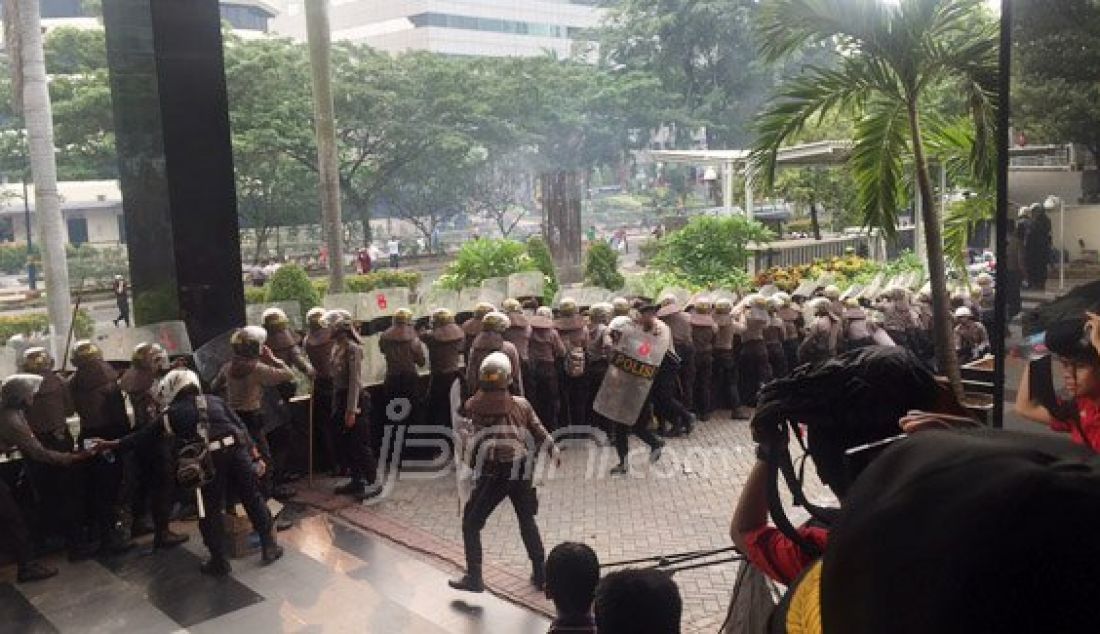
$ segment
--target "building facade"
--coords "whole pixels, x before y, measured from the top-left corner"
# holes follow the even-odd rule
[[[98,248],[117,247],[125,244],[125,229],[122,199],[118,181],[74,181],[58,183],[66,244],[77,246],[87,244]],[[27,217],[30,217],[32,242],[40,244],[34,201],[34,186],[28,186],[26,202],[21,183],[0,185],[0,243],[10,243],[27,244]]]
[[[333,39],[367,44],[379,50],[390,52],[421,50],[460,56],[536,56],[551,52],[564,58],[572,55],[586,30],[596,27],[603,15],[595,0],[331,0],[330,19]],[[283,10],[272,22],[272,32],[301,40],[305,40],[306,30],[303,0],[284,0]]]
[[[264,0],[220,0],[222,19],[235,30],[245,35],[268,33],[270,20],[277,14],[276,6]],[[46,31],[62,27],[70,27],[90,29],[102,29],[102,23],[96,12],[90,9],[84,0],[40,0],[40,9],[43,27]]]

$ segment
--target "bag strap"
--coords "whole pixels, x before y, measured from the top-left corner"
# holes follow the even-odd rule
[[[199,415],[199,421],[196,427],[199,434],[205,441],[209,441],[209,427],[208,404],[206,397],[200,394],[196,397],[195,402]]]

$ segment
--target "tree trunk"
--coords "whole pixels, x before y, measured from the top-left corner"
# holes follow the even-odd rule
[[[581,172],[569,171],[555,171],[540,175],[542,200],[546,225],[546,240],[556,263],[565,266],[579,266],[581,259],[582,230],[581,223],[581,213],[583,186],[583,178]]]
[[[64,235],[58,190],[52,112],[47,80],[40,17],[40,0],[21,0],[18,4],[23,82],[23,109],[28,138],[31,171],[35,187],[35,210],[38,220],[47,297],[47,308],[51,331],[55,336],[64,337],[69,334],[71,301]]]
[[[311,74],[318,155],[322,215],[328,247],[330,268],[329,285],[330,292],[339,293],[344,290],[344,250],[341,211],[341,201],[333,100],[331,82],[331,64],[330,29],[328,11],[328,0],[306,0],[305,4],[311,67]]]
[[[929,275],[933,302],[933,323],[932,327],[936,358],[940,372],[946,376],[956,397],[963,399],[963,391],[959,361],[955,350],[949,299],[947,288],[941,220],[936,207],[922,141],[920,120],[914,99],[907,108],[911,131],[918,185],[921,196],[921,209],[926,245]]]
[[[818,241],[822,240],[818,211],[816,201],[811,200],[810,205],[810,213],[812,230],[814,239]]]

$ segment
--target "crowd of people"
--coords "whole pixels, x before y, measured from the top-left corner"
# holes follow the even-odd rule
[[[480,531],[502,501],[512,502],[531,566],[531,583],[552,599],[559,613],[551,632],[678,632],[682,600],[671,576],[656,570],[625,569],[602,576],[596,554],[584,544],[563,543],[546,554],[536,521],[539,505],[532,467],[540,448],[560,459],[553,432],[564,428],[598,430],[611,438],[620,462],[611,473],[629,473],[629,436],[635,435],[648,446],[650,460],[659,462],[666,438],[689,435],[721,408],[751,421],[758,459],[738,497],[729,535],[750,566],[790,590],[771,618],[773,631],[988,631],[942,627],[956,613],[942,592],[926,592],[914,603],[926,611],[856,608],[843,598],[850,577],[868,595],[898,601],[900,591],[881,589],[883,575],[852,562],[871,561],[852,542],[901,521],[875,501],[926,505],[938,499],[964,513],[964,502],[992,515],[945,532],[970,547],[979,528],[1013,510],[939,477],[934,492],[910,489],[932,467],[964,477],[975,466],[945,459],[953,452],[1045,475],[1035,491],[1061,494],[1082,485],[1050,464],[1061,460],[1086,482],[1096,474],[1088,455],[1100,444],[1100,317],[1091,312],[1050,329],[1046,344],[1063,362],[1070,400],[1052,404],[1036,403],[1027,376],[1017,398],[1019,413],[1071,435],[1073,443],[1036,444],[1017,436],[980,430],[956,397],[933,373],[928,297],[897,285],[867,298],[826,285],[788,295],[783,292],[624,298],[586,307],[567,297],[551,308],[532,298],[515,298],[458,312],[441,307],[423,321],[403,307],[370,334],[387,364],[381,390],[386,414],[447,428],[463,418],[477,440],[460,456],[476,473],[461,521],[467,568],[450,586],[475,593],[485,589]],[[16,557],[20,583],[52,576],[56,571],[35,561],[33,541],[56,536],[73,560],[128,550],[136,537],[151,532],[154,549],[173,548],[188,539],[168,525],[176,502],[193,507],[209,555],[201,572],[221,576],[231,572],[222,514],[239,501],[260,538],[262,563],[273,563],[283,554],[267,499],[293,496],[293,478],[285,453],[295,441],[268,418],[273,407],[288,407],[302,377],[312,385],[311,406],[332,471],[347,478],[334,492],[367,501],[381,492],[370,436],[371,400],[362,375],[366,329],[348,311],[308,310],[304,332],[296,332],[283,310],[265,310],[261,324],[237,329],[229,340],[231,354],[207,385],[182,357],[173,361],[155,342],[139,344],[127,369],[116,370],[90,340],[73,344],[71,376],[62,376],[45,348],[25,350],[19,372],[0,384],[0,450],[19,449],[39,505],[33,532],[6,484],[0,483],[0,528]],[[640,337],[666,351],[643,375],[649,382],[636,420],[613,419],[595,404],[608,375]],[[974,292],[954,295],[957,348],[965,360],[988,352],[993,279],[980,275]],[[835,492],[841,509],[821,509],[802,496],[788,446],[800,436],[822,481]],[[783,481],[814,519],[796,528],[786,516],[777,490]],[[1063,508],[1046,499],[1033,505],[1077,526],[1096,513],[1075,502]],[[956,568],[939,550],[925,554],[960,583],[977,583],[978,568]],[[917,556],[880,549],[889,570],[907,570]],[[818,629],[787,629],[793,619],[816,620]],[[991,482],[996,493],[1021,482],[1006,476]],[[915,546],[892,536],[882,541],[902,551]],[[983,619],[1001,599],[984,594]],[[453,411],[451,392],[457,383],[464,399]],[[1042,599],[1055,590],[1025,585]],[[880,468],[888,455],[905,468]],[[75,436],[67,420],[74,413],[80,422]],[[427,367],[427,390],[421,390],[420,369]],[[898,625],[905,614],[921,627]],[[861,474],[878,469],[875,481]]]

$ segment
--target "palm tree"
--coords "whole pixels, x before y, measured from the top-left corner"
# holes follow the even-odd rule
[[[835,65],[806,67],[798,77],[785,81],[759,120],[754,155],[758,176],[766,187],[774,182],[777,152],[782,145],[805,128],[827,117],[854,116],[854,147],[849,163],[856,181],[857,204],[867,225],[895,234],[898,210],[905,197],[909,169],[913,170],[920,199],[935,317],[933,331],[937,363],[959,397],[963,396],[959,365],[954,349],[944,255],[942,223],[935,205],[929,169],[929,141],[958,124],[937,106],[946,92],[964,98],[969,127],[969,164],[973,175],[992,184],[994,177],[994,123],[996,119],[998,42],[995,23],[984,12],[983,0],[902,0],[894,7],[877,0],[773,0],[763,5],[759,27],[762,55],[774,62],[809,44],[832,45],[838,53]]]
[[[52,112],[47,79],[40,16],[40,4],[38,0],[22,0],[4,3],[5,33],[10,36],[8,53],[12,64],[19,66],[22,89],[22,112],[26,127],[30,167],[35,189],[35,209],[43,252],[43,261],[47,300],[47,310],[51,331],[55,337],[63,337],[69,333],[71,299],[59,194],[58,190]]]
[[[307,33],[310,56],[321,197],[323,225],[329,256],[330,277],[329,288],[332,293],[342,292],[344,285],[343,232],[340,190],[338,152],[335,130],[335,120],[331,76],[331,36],[328,11],[328,0],[306,0]]]

